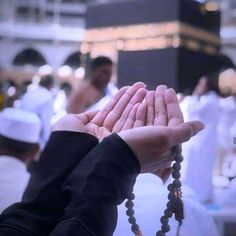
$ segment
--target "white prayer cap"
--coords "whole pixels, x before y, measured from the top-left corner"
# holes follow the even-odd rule
[[[41,123],[39,118],[36,114],[17,108],[5,108],[0,114],[0,135],[1,135],[5,137],[19,141],[30,143],[38,143],[40,135],[41,129]]]

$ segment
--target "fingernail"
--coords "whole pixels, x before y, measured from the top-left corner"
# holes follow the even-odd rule
[[[202,122],[198,121],[196,121],[196,127],[193,133],[195,135],[201,131],[204,130],[205,126]]]
[[[147,88],[147,86],[144,82],[143,84],[144,88]]]
[[[200,131],[201,130],[205,129],[205,125],[202,123],[201,122],[202,127],[200,127]]]
[[[136,84],[141,85],[144,87],[148,87],[147,86],[144,82],[139,81],[141,82],[137,82],[133,85],[138,85]]]
[[[166,90],[167,88],[167,86],[165,85],[160,85],[156,88]]]
[[[125,90],[126,90],[132,86],[124,86],[120,89]]]
[[[173,93],[174,92],[175,94],[175,90],[173,88],[169,88],[164,92],[169,92]]]

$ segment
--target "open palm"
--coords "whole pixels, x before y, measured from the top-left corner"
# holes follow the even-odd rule
[[[117,93],[111,100],[101,111],[97,112],[85,112],[81,114],[72,114],[68,115],[63,118],[54,126],[53,131],[61,130],[78,132],[82,132],[90,134],[96,137],[101,140],[109,135],[113,132],[120,131],[124,126],[127,128],[132,128],[133,126],[128,122],[130,121],[129,117],[133,116],[137,113],[133,108],[143,101],[147,91],[146,90],[143,83],[139,82],[130,87],[128,86],[121,88]]]
[[[165,85],[161,85],[156,88],[156,91],[149,91],[146,96],[145,100],[145,104],[140,104],[137,108],[133,107],[134,111],[136,109],[136,116],[133,117],[134,120],[128,122],[133,123],[133,127],[138,129],[134,129],[124,132],[125,126],[121,131],[120,136],[127,142],[138,157],[142,168],[142,172],[150,172],[155,174],[162,178],[164,182],[171,173],[172,169],[171,167],[173,159],[172,146],[175,142],[175,145],[180,144],[190,138],[197,132],[202,129],[202,125],[196,122],[184,124],[183,116],[179,105],[176,93],[173,89],[167,89]],[[170,141],[174,137],[176,141],[170,142]]]
[[[174,128],[184,123],[183,116],[178,101],[176,92],[172,89],[167,89],[167,86],[161,85],[157,87],[155,92],[153,91],[149,92],[146,97],[146,102],[148,106],[147,119],[147,125],[151,125],[157,127],[165,127]],[[159,158],[160,162],[156,170],[154,166],[151,172],[157,175],[163,179],[163,181],[167,180],[172,171],[171,167],[173,159],[171,150],[169,150],[163,154],[162,158]]]
[[[139,82],[130,87],[122,87],[105,108],[98,112],[87,112],[76,115],[69,115],[60,120],[54,127],[54,131],[59,130],[63,130],[88,133],[96,137],[101,140],[115,131],[128,144],[135,154],[139,161],[142,172],[148,172],[153,173],[159,176],[164,180],[170,173],[170,169],[173,158],[171,151],[172,147],[188,140],[203,128],[202,124],[198,122],[183,123],[183,117],[180,109],[175,91],[172,89],[167,89],[166,86],[158,86],[155,92],[153,91],[147,92],[144,84]],[[145,103],[142,102],[146,96]]]

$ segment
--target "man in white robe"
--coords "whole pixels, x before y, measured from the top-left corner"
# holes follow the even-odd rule
[[[38,115],[41,121],[42,127],[42,129],[40,137],[40,148],[42,151],[44,147],[47,142],[51,132],[51,119],[53,115],[53,96],[50,90],[53,86],[54,85],[54,81],[52,77],[48,75],[44,75],[46,76],[42,76],[40,80],[39,85],[34,88],[30,89],[23,97],[20,104],[21,108],[27,110],[31,112],[33,112]]]
[[[38,117],[33,113],[25,111],[20,109],[14,108],[7,108],[0,113],[0,213],[7,207],[12,204],[21,200],[24,191],[28,183],[30,175],[27,170],[26,164],[35,157],[38,152],[39,148],[38,144],[41,127],[40,121]]]
[[[213,193],[212,174],[215,161],[217,157],[218,143],[217,127],[220,117],[220,113],[219,98],[217,94],[212,90],[207,89],[207,81],[204,77],[199,83],[195,93],[191,96],[188,97],[188,120],[198,120],[205,124],[205,129],[198,135],[183,145],[183,154],[184,158],[182,176],[183,183],[192,188],[195,193],[198,200],[203,203],[207,203],[213,199]]]
[[[223,98],[220,101],[220,105],[221,111],[220,120],[218,125],[218,129],[219,143],[221,147],[224,151],[224,154],[228,154],[231,153],[232,149],[233,137],[230,131],[234,124],[236,119],[236,98],[233,96],[229,96],[231,97]]]
[[[113,66],[113,63],[109,57],[100,56],[95,58],[91,61],[90,68],[90,74],[89,79],[84,80],[80,81],[80,82],[74,90],[69,98],[68,105],[67,109],[68,113],[79,113],[90,110],[95,110],[103,108],[111,98],[117,91],[117,89],[111,82]]]

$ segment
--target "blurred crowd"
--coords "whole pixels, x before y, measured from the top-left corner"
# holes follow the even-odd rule
[[[67,82],[56,83],[52,74],[36,75],[32,81],[26,81],[19,85],[10,80],[6,80],[0,83],[0,142],[0,212],[11,204],[20,201],[29,180],[31,171],[34,167],[49,138],[52,125],[69,113],[77,114],[86,111],[95,111],[100,110],[108,103],[118,90],[111,81],[113,65],[111,59],[102,56],[91,60],[88,77],[80,80],[76,87]],[[218,235],[216,228],[204,205],[213,205],[223,207],[236,207],[236,159],[236,90],[235,86],[236,76],[236,69],[233,67],[211,73],[201,77],[192,94],[178,94],[178,98],[185,121],[198,120],[205,124],[205,129],[198,135],[183,145],[184,162],[182,171],[183,193],[187,218],[182,235],[202,235],[210,236]],[[156,226],[156,219],[148,217],[160,211],[160,215],[166,199],[166,190],[161,181],[153,175],[145,174],[138,178],[135,188],[137,196],[136,204],[138,209],[137,213],[143,222],[142,229],[149,236]],[[121,205],[119,211],[120,218],[115,235],[128,235],[127,230],[126,220],[123,220],[125,214],[124,206]],[[195,211],[194,216],[198,218],[198,223],[192,216],[191,211]],[[149,203],[153,205],[146,205],[142,202]],[[174,228],[178,227],[172,222]],[[154,198],[158,199],[155,204]]]
[[[0,206],[0,212],[8,205],[20,200],[27,184],[30,176],[28,172],[32,166],[36,163],[40,154],[43,150],[51,134],[51,128],[56,122],[69,113],[80,113],[91,110],[99,110],[104,107],[107,103],[118,90],[115,85],[110,82],[112,74],[112,69],[113,63],[109,58],[101,56],[91,61],[89,78],[80,81],[72,91],[72,86],[69,82],[64,82],[58,85],[55,80],[52,74],[37,75],[32,81],[26,81],[19,85],[16,84],[12,81],[7,80],[1,83],[0,88],[0,104],[2,111],[0,114],[0,137],[2,142],[0,142],[0,155],[8,153],[15,158],[0,159],[0,170],[0,180],[1,190],[0,197],[1,201]],[[26,164],[29,170],[26,170],[26,166],[19,171],[17,164],[22,167],[22,161]],[[5,166],[9,160],[9,166]]]

